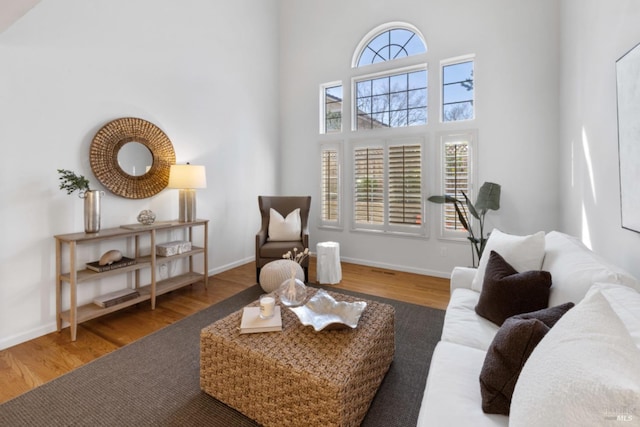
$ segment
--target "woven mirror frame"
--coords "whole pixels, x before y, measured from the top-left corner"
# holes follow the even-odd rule
[[[114,120],[103,126],[94,137],[90,149],[90,165],[95,176],[108,190],[119,196],[132,199],[148,198],[158,193],[168,185],[170,165],[175,164],[175,153],[172,143],[164,132],[152,123],[138,118],[127,117]],[[152,163],[148,171],[140,176],[134,176],[129,174],[122,169],[118,161],[118,154],[121,148],[129,142],[137,142],[147,147],[152,157]]]

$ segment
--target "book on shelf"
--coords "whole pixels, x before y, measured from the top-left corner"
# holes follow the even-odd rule
[[[260,307],[244,307],[240,328],[240,334],[251,333],[258,333],[265,332],[282,331],[282,322],[280,306],[276,305],[274,308],[274,316],[267,319],[263,319],[259,317]]]
[[[125,289],[116,291],[96,297],[93,301],[98,306],[105,308],[113,306],[136,298],[140,296],[140,294],[137,290],[133,289]]]
[[[98,272],[102,272],[116,269],[136,264],[136,260],[131,258],[122,257],[120,261],[114,262],[111,264],[103,265],[99,265],[99,261],[89,262],[91,263],[86,263],[86,268],[93,271]]]

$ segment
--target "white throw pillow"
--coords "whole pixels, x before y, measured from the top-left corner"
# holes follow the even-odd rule
[[[582,300],[591,286],[596,282],[617,283],[633,287],[640,290],[640,285],[636,279],[619,267],[609,262],[589,249],[577,237],[551,230],[545,237],[545,254],[543,269],[552,273],[553,284],[548,305],[553,306],[568,302],[577,303]]]
[[[634,289],[624,285],[608,283],[595,283],[587,293],[587,297],[597,292],[601,292],[608,302],[615,313],[620,319],[631,336],[636,346],[640,349],[640,293]]]
[[[509,425],[514,427],[529,426],[590,426],[613,425],[617,421],[634,421],[624,425],[636,425],[640,419],[640,352],[633,343],[629,334],[601,292],[594,292],[563,316],[536,347],[525,364],[518,379],[512,399]]]
[[[291,241],[300,240],[301,236],[301,228],[300,209],[297,208],[288,214],[286,218],[285,218],[277,211],[272,208],[270,210],[270,217],[268,233],[268,241]]]
[[[543,230],[534,234],[525,236],[512,235],[504,233],[497,229],[495,229],[491,232],[479,263],[477,271],[472,283],[471,289],[480,292],[482,288],[486,268],[491,251],[495,251],[499,254],[518,272],[523,272],[533,270],[540,270],[543,262],[545,251],[545,236]]]

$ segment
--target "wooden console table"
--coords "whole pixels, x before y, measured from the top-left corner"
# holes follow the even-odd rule
[[[206,289],[208,282],[208,220],[199,219],[193,222],[180,222],[176,221],[158,222],[151,225],[134,224],[102,230],[97,233],[74,233],[53,236],[56,240],[56,316],[57,330],[61,331],[64,320],[70,324],[71,341],[76,341],[78,324],[150,299],[152,309],[155,309],[156,297],[179,288],[203,280]],[[93,303],[77,306],[77,285],[109,276],[117,275],[130,272],[135,273],[135,288],[140,295],[136,298],[108,307],[101,307]],[[128,242],[134,238],[134,252],[135,264],[117,269],[101,272],[97,272],[87,269],[77,261],[77,250],[79,245],[93,244],[101,241],[119,239]],[[156,255],[157,232],[176,229],[188,229],[188,241],[193,242],[193,227],[203,227],[203,247],[192,246],[191,250],[177,255],[162,257]],[[162,280],[156,280],[156,265],[183,258],[189,258],[188,272]],[[62,311],[62,283],[69,283],[70,310]],[[193,256],[202,254],[204,259],[204,273],[193,272]],[[140,237],[148,237],[150,242],[149,255],[141,255]],[[150,268],[150,283],[145,285],[140,284],[140,270]],[[69,272],[63,272],[62,260],[64,246],[68,248],[69,264]]]

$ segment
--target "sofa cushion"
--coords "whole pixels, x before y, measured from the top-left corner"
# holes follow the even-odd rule
[[[519,272],[513,267],[497,252],[492,250],[487,265],[484,282],[477,306],[474,308],[477,314],[495,323],[499,326],[510,316],[539,310],[548,307],[549,289],[551,285],[551,276],[549,272],[539,270]]]
[[[640,349],[640,293],[634,289],[624,285],[605,283],[597,283],[590,288],[587,294],[589,296],[596,292],[600,292],[604,296],[631,336],[636,346]]]
[[[620,268],[608,262],[590,250],[578,238],[554,231],[548,233],[545,239],[546,251],[542,268],[552,273],[553,281],[549,302],[551,306],[558,305],[570,301],[577,303],[582,300],[591,286],[597,282],[618,283],[640,290],[640,285],[634,277]]]
[[[574,304],[568,303],[563,305],[549,308],[508,318],[499,329],[487,352],[480,375],[480,384],[482,399],[482,407],[484,412],[508,415],[513,392],[521,370],[532,351],[543,338],[549,330]]]
[[[268,228],[268,241],[293,241],[301,239],[301,225],[300,210],[298,207],[286,215],[285,219],[282,214],[270,207],[270,218]]]
[[[540,270],[545,254],[545,236],[543,231],[530,235],[521,236],[504,233],[495,228],[491,233],[487,242],[478,266],[476,274],[472,283],[472,289],[480,292],[483,286],[486,267],[492,250],[501,254],[507,262],[513,266],[518,271]]]
[[[418,427],[458,427],[467,425],[477,427],[492,427],[507,426],[509,418],[503,415],[487,414],[483,412],[480,404],[481,398],[477,380],[481,370],[485,355],[484,351],[461,345],[440,340],[433,353],[417,424]]]
[[[479,316],[475,311],[475,307],[478,303],[479,293],[468,289],[461,288],[453,290],[445,315],[442,336],[442,340],[467,346],[486,351],[499,328],[496,324]]]
[[[558,321],[533,351],[522,370],[514,391],[511,407],[510,426],[575,425],[604,425],[620,416],[638,417],[637,411],[640,392],[640,351],[636,348],[624,326],[601,293],[597,292],[583,300]]]

